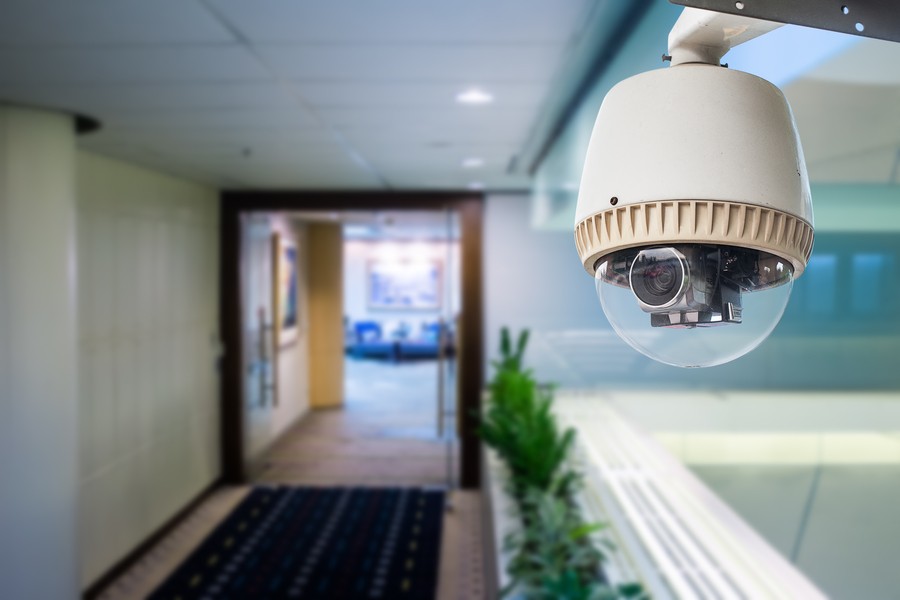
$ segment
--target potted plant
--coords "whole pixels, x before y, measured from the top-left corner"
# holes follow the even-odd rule
[[[520,528],[507,536],[505,546],[511,557],[507,571],[511,579],[503,594],[527,598],[554,600],[594,600],[618,598],[641,598],[645,596],[639,585],[611,587],[606,581],[602,571],[603,553],[590,535],[604,526],[584,522],[575,498],[583,477],[567,464],[575,438],[573,429],[561,430],[552,411],[553,395],[552,387],[539,386],[530,370],[524,368],[523,359],[529,336],[528,330],[521,331],[514,346],[508,328],[501,331],[500,358],[494,364],[496,372],[489,385],[490,397],[484,412],[480,434],[485,443],[496,451],[508,471],[507,492],[512,498],[517,511]]]

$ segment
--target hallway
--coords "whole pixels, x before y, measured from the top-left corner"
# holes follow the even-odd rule
[[[345,362],[345,408],[311,411],[271,449],[254,478],[259,484],[306,485],[447,486],[448,469],[455,482],[458,470],[457,447],[454,441],[448,451],[447,441],[438,438],[435,394],[437,364],[433,361],[414,362],[397,364],[348,358]],[[446,403],[453,403],[453,381],[446,375]],[[452,427],[453,421],[448,419],[447,426]]]
[[[437,437],[434,393],[423,394],[423,390],[434,390],[436,365],[433,361],[393,364],[347,359],[346,408],[308,412],[267,454],[262,463],[263,467],[253,478],[256,485],[326,486],[445,487],[447,479],[447,443]],[[98,596],[105,600],[129,600],[146,597],[178,567],[248,494],[250,486],[222,488],[213,493]],[[450,509],[445,513],[442,538],[437,597],[441,600],[477,600],[485,597],[481,493],[477,491],[451,490],[449,497]],[[452,389],[450,377],[444,380]],[[454,456],[452,468],[458,468]]]

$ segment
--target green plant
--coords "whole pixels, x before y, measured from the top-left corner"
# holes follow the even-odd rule
[[[481,436],[486,443],[495,449],[508,466],[516,495],[522,490],[531,487],[546,491],[557,477],[574,441],[574,431],[569,429],[561,433],[552,411],[552,394],[541,390],[528,372],[499,371],[492,386],[492,397],[481,424]]]
[[[521,331],[514,346],[508,328],[501,330],[500,359],[492,363],[497,371],[489,384],[490,398],[483,415],[480,434],[485,443],[494,448],[509,469],[510,477],[508,491],[517,502],[522,522],[522,530],[507,537],[506,545],[513,555],[508,568],[513,582],[504,593],[512,591],[537,600],[597,600],[644,597],[640,586],[609,587],[602,581],[601,566],[604,556],[589,536],[602,525],[584,523],[573,497],[582,478],[576,470],[565,468],[576,433],[570,428],[562,432],[552,411],[553,389],[538,385],[531,371],[523,368],[523,359],[529,336],[528,330]]]
[[[554,490],[544,491],[533,488],[527,490],[520,503],[520,507],[523,518],[523,528],[505,538],[507,549],[514,553],[508,570],[519,591],[529,598],[590,598],[586,594],[592,582],[596,581],[603,555],[590,541],[590,534],[600,529],[602,524],[585,524],[570,498],[562,497]],[[563,589],[569,590],[561,596]]]
[[[513,350],[510,333],[508,328],[504,327],[501,330],[500,357],[500,361],[494,362],[494,366],[500,371],[522,371],[522,361],[530,334],[529,330],[526,329],[521,331],[517,340],[515,350]]]
[[[592,534],[603,529],[603,524],[585,523],[571,496],[562,496],[554,490],[542,491],[532,488],[527,491],[520,504],[524,528],[506,537],[506,549],[513,553],[508,569],[513,581],[503,594],[515,593],[530,600],[614,600],[625,599],[648,600],[640,584],[628,584],[612,587],[601,578],[601,565],[605,557],[600,547],[590,538]],[[603,544],[603,548],[612,548],[607,544]]]

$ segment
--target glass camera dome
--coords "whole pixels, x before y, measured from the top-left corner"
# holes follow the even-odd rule
[[[601,258],[596,266],[595,285],[604,312],[618,335],[636,350],[657,361],[679,367],[707,367],[729,362],[753,350],[768,336],[780,320],[790,297],[793,281],[793,267],[789,261],[765,252],[723,245],[681,244],[625,249]]]

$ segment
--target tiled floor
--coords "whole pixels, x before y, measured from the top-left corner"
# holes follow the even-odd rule
[[[435,362],[395,363],[351,360],[346,363],[345,405],[342,409],[312,411],[270,452],[256,480],[263,483],[326,485],[405,485],[448,486],[456,479],[458,446],[452,438],[453,416],[448,414],[443,439],[438,431],[437,386],[437,366]],[[449,405],[453,403],[452,380],[449,372],[444,378],[448,388],[445,394]]]
[[[327,485],[430,486],[447,487],[447,443],[437,434],[437,411],[433,393],[428,395],[427,390],[436,384],[435,363],[415,363],[395,365],[348,361],[347,403],[344,409],[311,412],[270,452],[255,482],[263,484]],[[247,493],[248,487],[220,489],[103,593],[100,598],[111,600],[144,598],[180,563]],[[438,600],[482,600],[485,596],[480,492],[453,490],[450,494],[444,525],[439,576]],[[457,469],[454,444],[451,468]]]

